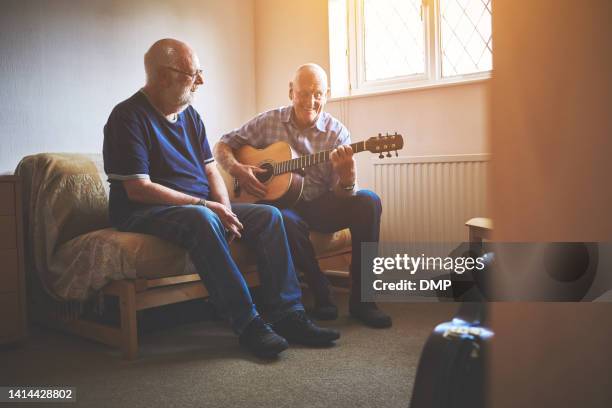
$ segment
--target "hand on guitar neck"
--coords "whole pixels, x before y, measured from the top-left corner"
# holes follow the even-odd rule
[[[350,186],[355,184],[356,176],[356,171],[355,160],[353,156],[353,151],[350,145],[342,145],[330,152],[330,158],[334,171],[339,176],[339,181],[342,187]]]
[[[241,187],[245,189],[248,193],[260,198],[264,198],[267,192],[267,187],[257,179],[256,174],[261,173],[265,173],[266,171],[256,166],[243,164],[236,162],[230,173],[237,179]]]

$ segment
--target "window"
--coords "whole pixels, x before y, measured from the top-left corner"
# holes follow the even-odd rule
[[[330,63],[332,97],[338,97],[404,89],[488,78],[492,67],[491,0],[329,0]]]

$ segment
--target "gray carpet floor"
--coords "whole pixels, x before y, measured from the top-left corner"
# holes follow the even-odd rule
[[[143,334],[140,338],[140,358],[135,361],[122,361],[118,351],[96,343],[39,327],[31,327],[28,340],[19,346],[0,350],[0,385],[37,385],[77,387],[77,402],[65,406],[102,407],[337,407],[407,407],[421,350],[428,335],[435,325],[450,318],[457,306],[446,303],[388,303],[382,307],[393,316],[394,324],[390,329],[378,330],[365,327],[347,316],[346,295],[341,294],[336,297],[341,306],[339,320],[321,325],[338,328],[343,335],[334,347],[319,349],[293,346],[274,361],[258,360],[240,348],[234,335],[224,324],[210,321],[191,323]],[[20,402],[19,407],[34,406]]]

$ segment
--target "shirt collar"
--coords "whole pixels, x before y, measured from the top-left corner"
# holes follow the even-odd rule
[[[281,121],[284,123],[291,123],[295,125],[292,119],[293,117],[293,108],[291,105],[284,107],[281,113]],[[325,112],[321,112],[315,124],[316,128],[321,132],[325,132]]]

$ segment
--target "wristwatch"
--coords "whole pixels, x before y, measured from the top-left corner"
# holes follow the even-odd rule
[[[196,205],[200,205],[206,207],[207,207],[207,201],[203,199],[199,199],[197,203],[196,204]]]

